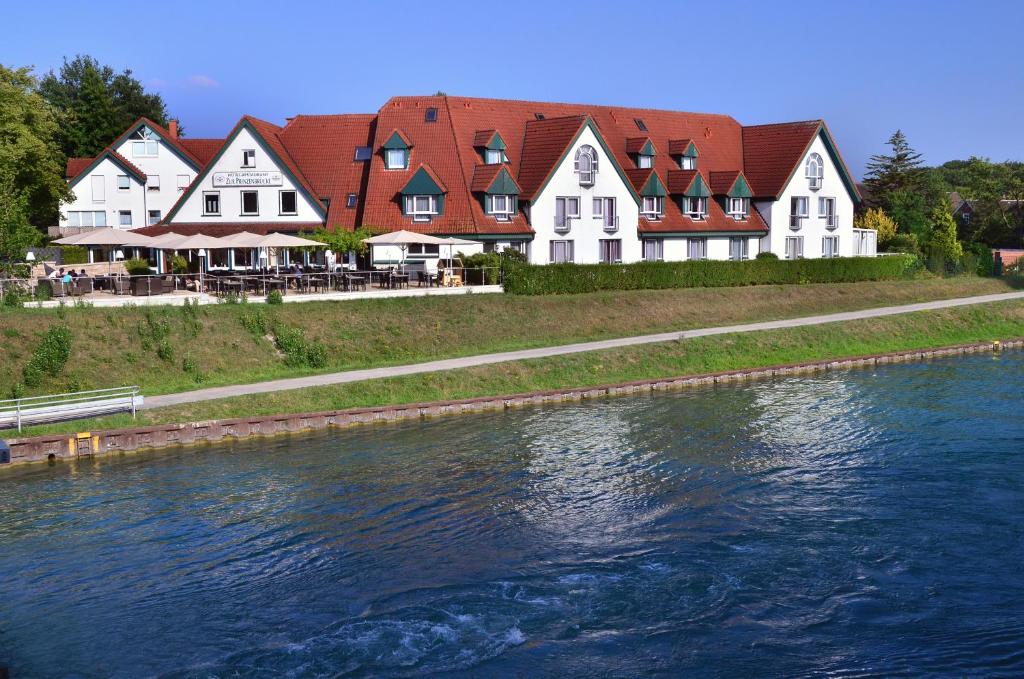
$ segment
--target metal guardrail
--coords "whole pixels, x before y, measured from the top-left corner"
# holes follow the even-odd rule
[[[138,386],[94,390],[5,400],[0,400],[0,429],[9,429],[15,427],[20,432],[24,424],[35,424],[64,421],[120,412],[130,411],[134,418],[137,410],[144,402]]]

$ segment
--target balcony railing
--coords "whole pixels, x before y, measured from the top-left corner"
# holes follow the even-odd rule
[[[619,218],[616,214],[615,216],[606,216],[602,218],[603,222],[603,227],[605,232],[614,232],[618,230],[619,226]]]
[[[792,230],[798,230],[801,228],[806,217],[805,215],[791,215],[790,218],[789,225]]]
[[[838,227],[838,214],[831,214],[825,216],[826,224],[826,228],[830,229],[834,229]]]
[[[556,232],[565,232],[570,230],[574,217],[555,215],[554,220],[554,228]]]

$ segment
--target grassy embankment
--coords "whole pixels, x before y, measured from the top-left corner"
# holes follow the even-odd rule
[[[967,277],[856,283],[614,292],[538,297],[488,295],[291,304],[276,306],[229,304],[185,309],[173,307],[26,309],[0,311],[0,398],[136,384],[148,395],[280,378],[634,335],[792,317],[930,300],[1008,291],[1012,284],[1004,280]],[[70,356],[59,373],[25,383],[24,368],[46,331],[62,324],[71,330]],[[297,332],[305,336],[297,343],[319,350],[305,353],[294,348]]]
[[[127,426],[312,411],[518,393],[536,390],[570,388],[719,371],[943,346],[1024,336],[1024,302],[1016,301],[790,329],[719,336],[550,358],[506,363],[483,367],[243,397],[144,411],[134,423],[129,416],[116,416],[69,424],[31,428],[24,435],[101,429]]]

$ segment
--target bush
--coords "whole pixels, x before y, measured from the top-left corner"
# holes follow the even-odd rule
[[[81,264],[88,263],[88,252],[87,248],[79,246],[70,245],[68,246],[61,246],[61,260],[64,265]]]
[[[464,281],[469,284],[497,284],[501,265],[501,257],[498,253],[490,252],[488,253],[479,253],[467,256],[460,253],[458,255],[466,269],[463,273]]]
[[[772,252],[768,251],[760,252],[755,256],[755,260],[777,260],[779,259],[778,255]]]
[[[13,308],[21,308],[28,297],[20,289],[13,285],[3,288],[1,294],[0,304],[4,307]]]
[[[266,303],[269,304],[283,304],[283,296],[281,291],[276,289],[271,291],[267,296]]]
[[[22,371],[25,384],[30,387],[36,387],[41,384],[45,376],[56,376],[60,374],[70,356],[72,336],[70,329],[60,324],[49,329],[41,341],[34,350],[30,359]]]
[[[324,368],[327,363],[327,347],[319,341],[308,342],[301,328],[288,326],[282,323],[274,325],[273,332],[275,346],[284,356],[285,364],[291,367],[299,367]]]
[[[175,255],[170,258],[170,265],[172,273],[177,274],[185,274],[189,273],[189,262],[183,255]]]
[[[151,268],[149,262],[144,259],[129,259],[124,261],[124,266],[127,272],[131,275],[148,275],[152,274]]]
[[[993,252],[986,244],[975,242],[965,246],[964,264],[965,270],[974,271],[978,276],[987,277],[995,276]],[[974,266],[968,268],[968,257],[974,258]]]
[[[826,283],[900,279],[912,273],[917,258],[907,256],[888,256],[884,257],[850,257],[846,258],[785,260],[759,259],[739,262],[727,261],[642,262],[623,265],[598,264],[594,265],[561,264],[549,265],[518,265],[507,267],[504,281],[505,291],[514,294],[568,294],[610,290],[620,290],[739,286],[769,284]]]
[[[248,311],[243,311],[239,317],[239,321],[244,328],[251,333],[258,336],[263,336],[268,333],[270,326],[267,315],[263,308],[259,307],[255,307]]]
[[[917,256],[921,255],[921,251],[918,239],[915,233],[898,233],[889,240],[886,251],[911,254]]]

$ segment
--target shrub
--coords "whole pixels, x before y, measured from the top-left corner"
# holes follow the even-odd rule
[[[14,308],[21,308],[24,304],[27,298],[16,286],[7,286],[2,291],[0,301],[3,307]]]
[[[472,284],[497,284],[501,265],[501,257],[498,253],[490,252],[488,253],[479,253],[467,256],[459,253],[459,257],[466,268],[463,274],[465,282]]]
[[[863,229],[869,229],[877,231],[877,245],[883,249],[891,243],[897,232],[897,222],[879,208],[870,208],[863,215],[857,216],[854,220],[854,228]]]
[[[505,291],[514,294],[568,294],[610,290],[620,290],[739,286],[769,284],[826,283],[899,279],[911,274],[916,260],[909,256],[887,256],[883,257],[861,257],[789,260],[758,259],[738,262],[732,261],[643,262],[623,265],[595,264],[518,265],[505,269]]]
[[[174,359],[174,349],[169,340],[165,338],[158,343],[156,352],[159,358],[167,362],[172,362]]]
[[[316,341],[309,342],[306,338],[302,329],[279,323],[274,325],[273,332],[275,346],[284,356],[285,364],[292,367],[302,367],[321,368],[327,365],[327,348],[322,342]]]
[[[170,258],[170,265],[172,273],[177,274],[187,274],[189,271],[189,262],[183,255],[175,255]]]
[[[888,244],[887,251],[904,253],[916,255],[920,255],[921,251],[916,234],[910,233],[896,233],[890,240]]]
[[[249,332],[258,336],[263,336],[268,333],[270,326],[267,315],[264,309],[260,307],[255,307],[248,311],[243,311],[238,318],[242,326]]]
[[[266,300],[267,304],[283,304],[283,296],[280,290],[272,290],[267,296]]]
[[[36,387],[41,384],[45,376],[56,376],[60,374],[70,356],[72,336],[70,329],[62,325],[58,325],[49,329],[40,342],[35,348],[29,361],[23,369],[23,376],[25,384],[30,387]]]
[[[70,245],[61,247],[61,260],[64,265],[79,264],[88,263],[88,251],[85,247]]]
[[[127,272],[131,275],[149,275],[152,273],[150,265],[148,261],[144,259],[129,259],[124,262],[124,266]]]
[[[978,276],[989,277],[994,275],[994,262],[992,250],[985,243],[974,242],[965,247],[964,263],[965,269],[975,272]],[[967,257],[973,257],[975,261],[973,267],[968,268]]]
[[[768,251],[760,252],[755,256],[755,260],[777,260],[779,259],[778,255],[772,252]]]

